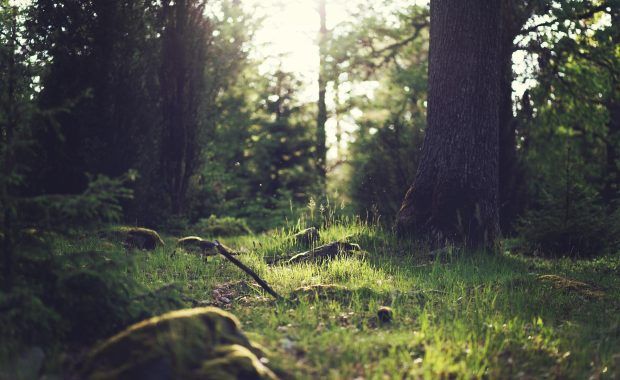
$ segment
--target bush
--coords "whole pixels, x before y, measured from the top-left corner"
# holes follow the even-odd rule
[[[62,316],[64,322],[69,328],[67,337],[69,342],[83,345],[92,343],[99,339],[104,338],[118,331],[123,327],[131,322],[131,317],[127,310],[129,299],[127,292],[123,284],[111,280],[110,276],[90,271],[76,271],[69,274],[60,280],[57,289],[58,298],[54,305]]]
[[[200,219],[193,227],[192,232],[207,238],[217,236],[234,236],[248,234],[252,233],[245,220],[232,217],[225,217],[219,218],[212,214],[209,218]]]
[[[61,316],[54,310],[44,303],[38,295],[30,289],[24,288],[14,290],[8,294],[0,292],[0,339],[3,343],[0,348],[0,357],[4,357],[15,349],[14,344],[18,342],[23,345],[37,345],[48,346],[63,335],[64,331],[60,326]]]
[[[81,234],[69,237],[54,235],[46,239],[46,249],[39,249],[31,245],[20,247],[14,270],[14,283],[10,293],[0,293],[0,341],[4,343],[0,349],[0,359],[8,357],[22,348],[32,346],[42,347],[46,350],[67,347],[78,350],[108,336],[137,321],[184,306],[178,293],[173,289],[162,291],[149,291],[137,283],[130,274],[134,258],[118,246],[92,250],[93,246],[103,246],[104,241],[88,238],[80,239]]]
[[[576,258],[598,256],[618,247],[618,219],[616,215],[608,215],[605,209],[596,196],[580,193],[573,200],[547,198],[538,209],[527,211],[518,224],[517,231],[523,240],[523,245],[527,252],[537,255],[559,257],[563,256]]]

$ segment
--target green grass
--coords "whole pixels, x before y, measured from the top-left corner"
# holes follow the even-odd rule
[[[223,243],[245,252],[239,257],[286,298],[298,287],[320,284],[337,284],[346,287],[330,297],[303,297],[296,301],[273,301],[256,286],[237,286],[229,309],[237,315],[250,335],[271,351],[271,365],[292,378],[498,378],[577,378],[620,377],[620,258],[616,255],[591,261],[545,260],[502,254],[455,255],[430,262],[423,253],[368,225],[350,222],[333,226],[322,232],[321,241],[326,242],[347,237],[368,252],[363,257],[341,258],[326,263],[267,266],[264,259],[298,250],[283,231],[263,235],[224,239]],[[173,282],[179,284],[188,298],[197,301],[213,301],[212,290],[224,283],[250,279],[236,267],[218,256],[207,261],[185,254],[171,256],[173,241],[169,239],[166,247],[153,253],[138,253],[134,276],[148,288],[154,289]],[[579,290],[556,287],[537,278],[545,274],[554,274],[589,283],[603,290],[604,296],[591,295]],[[394,311],[394,322],[381,325],[376,318],[376,310],[383,305],[391,306]]]
[[[287,299],[300,287],[321,284],[334,284],[343,286],[327,296],[310,296],[276,302],[251,281],[249,277],[222,257],[211,257],[207,260],[181,252],[173,254],[175,237],[165,236],[166,246],[152,252],[134,251],[123,254],[119,244],[115,247],[96,238],[56,243],[56,251],[111,251],[134,258],[122,262],[124,272],[138,282],[142,291],[157,294],[158,289],[175,283],[187,306],[214,303],[213,290],[218,289],[229,294],[232,302],[223,306],[238,316],[249,335],[268,349],[270,364],[282,377],[295,379],[474,378],[620,378],[620,257],[616,254],[589,261],[549,260],[522,257],[505,252],[501,254],[449,254],[431,262],[427,252],[369,225],[349,220],[321,230],[321,243],[345,238],[360,245],[367,253],[358,257],[341,257],[328,262],[268,266],[266,259],[303,250],[292,242],[287,231],[222,239],[223,243],[242,252],[238,257]],[[600,293],[590,293],[574,287],[558,287],[538,276],[552,274],[588,283]],[[376,316],[377,309],[384,305],[392,307],[394,314],[392,323],[380,323]]]

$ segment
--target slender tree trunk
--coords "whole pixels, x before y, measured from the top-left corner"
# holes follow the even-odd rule
[[[164,32],[162,49],[163,59],[160,76],[163,118],[161,170],[166,189],[169,196],[172,213],[177,215],[183,213],[190,179],[196,169],[199,150],[199,139],[201,132],[200,107],[205,83],[203,68],[206,52],[208,26],[204,17],[204,2],[197,0],[179,0],[171,3],[163,2],[163,16],[166,28]]]
[[[2,186],[3,226],[4,235],[2,241],[3,265],[3,275],[4,279],[3,288],[8,291],[12,287],[14,252],[14,244],[13,240],[14,230],[13,224],[14,214],[13,206],[10,201],[10,178],[14,170],[14,159],[13,154],[14,136],[17,123],[16,96],[16,60],[17,22],[17,8],[12,6],[11,13],[10,37],[7,67],[7,101],[5,106],[6,118],[6,125],[2,134],[4,149],[3,175]]]
[[[606,104],[609,119],[607,125],[608,128],[606,142],[606,179],[603,191],[603,199],[605,200],[609,213],[616,211],[620,205],[618,203],[620,187],[620,169],[618,165],[620,158],[619,146],[620,142],[620,95],[619,91],[620,85],[617,80],[613,79],[610,87],[612,91],[609,99]],[[614,13],[612,17],[612,24],[615,28],[620,27],[620,17],[618,13]],[[611,40],[617,45],[620,41],[620,33],[614,33]]]
[[[500,59],[501,75],[500,79],[499,130],[499,210],[501,231],[505,234],[512,232],[512,225],[518,213],[518,201],[520,186],[518,182],[519,174],[516,146],[516,120],[513,114],[512,85],[514,78],[512,56],[514,48],[514,41],[528,17],[523,16],[524,11],[511,0],[502,0],[500,35]]]
[[[326,16],[326,0],[319,0],[319,6],[318,8],[320,20],[319,41],[319,67],[318,88],[319,86],[318,103],[316,149],[316,161],[322,185],[324,188],[326,173],[326,137],[325,126],[327,119],[326,94],[326,84],[327,84],[325,68],[326,62],[326,47],[327,39]]]
[[[618,166],[619,156],[618,147],[620,143],[620,102],[614,99],[609,99],[607,106],[609,116],[609,120],[607,125],[608,129],[606,141],[606,167],[605,171],[606,179],[603,191],[603,198],[607,205],[610,212],[615,211],[618,207],[618,193],[620,189],[620,170]]]
[[[500,2],[484,0],[432,0],[431,5],[428,110],[428,126],[422,151],[422,158],[413,184],[407,193],[397,216],[397,230],[402,234],[409,234],[418,238],[427,237],[432,245],[440,246],[449,242],[473,248],[492,247],[499,234],[498,187],[499,135],[499,89],[501,70],[499,58],[500,14]]]

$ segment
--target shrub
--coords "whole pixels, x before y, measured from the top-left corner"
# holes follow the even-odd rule
[[[598,200],[596,196],[583,193],[575,194],[575,198],[570,200],[548,197],[539,208],[527,211],[518,224],[517,231],[523,240],[523,245],[527,252],[538,255],[558,257],[563,256],[578,258],[579,257],[590,257],[602,254],[618,247],[618,225],[616,216],[607,214],[605,208]]]
[[[69,328],[67,337],[70,343],[85,344],[90,344],[99,339],[109,336],[131,322],[130,316],[127,310],[129,299],[127,292],[122,283],[112,280],[111,276],[90,271],[76,271],[69,274],[60,280],[57,289],[58,297],[54,305]]]

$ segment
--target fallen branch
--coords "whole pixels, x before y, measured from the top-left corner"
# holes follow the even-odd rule
[[[268,293],[278,300],[285,299],[276,292],[263,280],[253,271],[248,267],[236,258],[217,240],[214,241],[217,250],[220,254],[230,261],[249,275]]]

